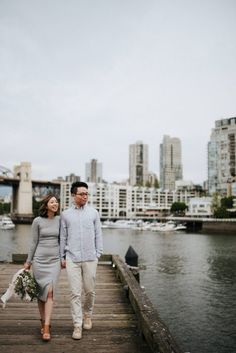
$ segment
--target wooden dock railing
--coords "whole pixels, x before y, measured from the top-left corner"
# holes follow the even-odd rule
[[[153,305],[132,274],[127,265],[123,262],[119,256],[112,255],[112,262],[115,266],[117,271],[117,275],[120,279],[123,284],[126,285],[127,293],[128,297],[133,308],[137,316],[139,324],[139,328],[144,337],[152,351],[156,353],[183,353],[169,331],[168,327],[162,322],[156,310]]]

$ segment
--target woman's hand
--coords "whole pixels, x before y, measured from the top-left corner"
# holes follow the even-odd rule
[[[31,264],[27,262],[25,262],[24,265],[24,269],[26,270],[30,270],[31,266]]]

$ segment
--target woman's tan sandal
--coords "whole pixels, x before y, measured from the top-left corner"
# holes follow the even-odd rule
[[[44,325],[42,338],[44,342],[45,341],[49,341],[51,339],[50,330],[50,325]]]
[[[44,328],[45,320],[40,319],[41,323],[41,334],[42,336],[44,332]]]

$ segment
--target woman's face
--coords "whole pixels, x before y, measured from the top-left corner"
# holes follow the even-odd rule
[[[58,210],[59,204],[56,198],[54,197],[53,197],[48,201],[47,206],[48,211],[54,212],[55,214]]]

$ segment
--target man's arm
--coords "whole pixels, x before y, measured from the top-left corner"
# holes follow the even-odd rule
[[[65,261],[66,252],[65,250],[67,242],[67,235],[68,237],[66,222],[63,214],[61,214],[60,223],[60,253],[61,263],[61,267],[64,268],[66,267],[66,259]]]
[[[100,257],[103,252],[103,241],[102,234],[101,223],[99,215],[97,211],[96,210],[95,226],[94,224],[95,230],[95,240],[96,254],[98,258]]]

